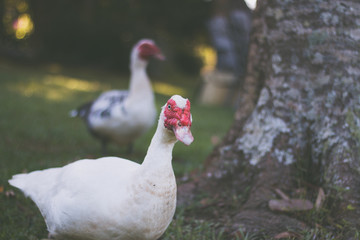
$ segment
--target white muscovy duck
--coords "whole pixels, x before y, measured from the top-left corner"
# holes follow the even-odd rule
[[[172,166],[172,151],[177,139],[188,145],[192,143],[193,139],[190,129],[192,123],[189,100],[185,99],[178,95],[173,95],[163,107],[159,119],[157,129],[151,141],[146,157],[141,165],[125,159],[114,157],[105,157],[95,160],[79,160],[60,168],[54,168],[23,174],[14,175],[9,183],[21,190],[35,202],[44,218],[50,235],[56,239],[96,240],[157,239],[162,235],[172,220],[176,205],[176,182]]]
[[[154,99],[154,95],[150,81],[146,71],[149,59],[153,57],[161,60],[165,59],[160,50],[152,40],[146,39],[142,39],[132,48],[130,59],[130,69],[131,73],[129,90],[111,90],[103,93],[95,100],[81,106],[77,109],[70,112],[70,116],[75,117],[80,117],[85,121],[90,133],[101,141],[103,153],[106,153],[107,143],[111,141],[121,145],[128,145],[131,153],[133,141],[142,135],[154,125],[156,117],[156,111]]]

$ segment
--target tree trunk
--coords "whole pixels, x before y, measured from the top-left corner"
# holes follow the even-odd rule
[[[285,232],[293,236],[299,236],[312,229],[315,237],[350,239],[355,239],[360,227],[360,161],[359,157],[360,141],[360,14],[360,3],[355,0],[333,1],[277,0],[259,1],[253,19],[253,28],[248,64],[248,74],[244,87],[246,91],[237,112],[234,124],[224,141],[207,160],[205,171],[196,181],[196,187],[191,189],[193,194],[187,195],[181,190],[185,187],[180,186],[180,203],[189,196],[204,196],[204,192],[213,198],[212,206],[216,206],[215,210],[209,212],[209,208],[202,208],[210,218],[217,218],[233,234],[237,234],[238,229],[268,238]],[[306,199],[318,206],[310,210],[299,210],[297,206],[290,206],[287,211],[275,211],[273,207],[269,207],[270,200],[285,198],[284,193],[291,199]],[[322,189],[325,193],[325,197],[318,197]]]

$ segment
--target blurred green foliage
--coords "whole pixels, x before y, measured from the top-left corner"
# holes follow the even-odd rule
[[[168,0],[151,1],[147,0],[88,0],[84,1],[60,0],[0,0],[0,17],[1,21],[0,32],[0,56],[4,55],[19,58],[27,58],[31,60],[50,61],[74,65],[78,64],[111,68],[123,71],[127,70],[129,54],[131,48],[135,42],[142,38],[153,38],[164,51],[168,59],[184,73],[197,73],[201,65],[200,59],[195,55],[194,47],[199,44],[208,42],[205,24],[209,17],[211,6],[211,1],[197,0],[184,0],[180,1]],[[34,26],[32,32],[22,39],[17,39],[11,31],[20,15],[25,13],[29,14]]]

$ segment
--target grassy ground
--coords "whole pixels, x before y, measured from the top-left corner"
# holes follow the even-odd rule
[[[72,119],[68,117],[69,110],[97,96],[102,91],[113,88],[128,88],[128,77],[112,73],[97,72],[92,70],[65,70],[56,65],[49,66],[45,68],[32,68],[7,65],[0,62],[0,213],[0,239],[40,239],[47,236],[46,226],[36,206],[19,192],[8,185],[7,180],[14,174],[22,172],[61,166],[73,161],[84,158],[96,158],[101,156],[99,143],[90,137],[81,119]],[[196,78],[183,78],[176,75],[158,78],[153,82],[156,90],[156,102],[159,110],[169,97],[166,93],[172,94],[180,93],[192,101],[193,126],[192,130],[195,140],[193,144],[187,147],[180,143],[175,146],[173,164],[176,176],[180,177],[199,167],[214,147],[211,139],[221,139],[232,123],[233,113],[231,108],[200,106],[193,98],[200,80]],[[181,214],[182,209],[178,209],[176,218],[162,239],[179,239],[179,236],[189,236],[185,239],[221,239],[221,233],[215,233],[212,229],[213,223],[208,223],[193,221],[191,226],[184,224],[184,218]],[[155,129],[152,129],[149,133],[137,141],[132,155],[124,155],[125,150],[116,146],[110,146],[110,154],[127,158],[140,162],[143,158]]]

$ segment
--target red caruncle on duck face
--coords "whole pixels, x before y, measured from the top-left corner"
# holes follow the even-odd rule
[[[185,126],[191,126],[191,121],[190,104],[189,100],[187,100],[185,108],[183,109],[177,106],[175,101],[173,99],[169,99],[167,103],[166,108],[164,111],[165,119],[165,127],[171,130],[173,127],[180,126],[178,127]]]
[[[145,41],[139,45],[138,48],[139,53],[139,57],[144,60],[147,61],[152,57],[154,57],[160,60],[164,60],[165,58],[162,54],[160,49],[153,43],[149,41]]]
[[[169,99],[165,107],[164,112],[165,119],[164,120],[164,126],[168,129],[173,131],[177,139],[188,145],[193,141],[193,137],[191,133],[190,129],[192,122],[190,108],[190,101],[186,99],[186,103],[183,108],[179,107],[173,99]]]

